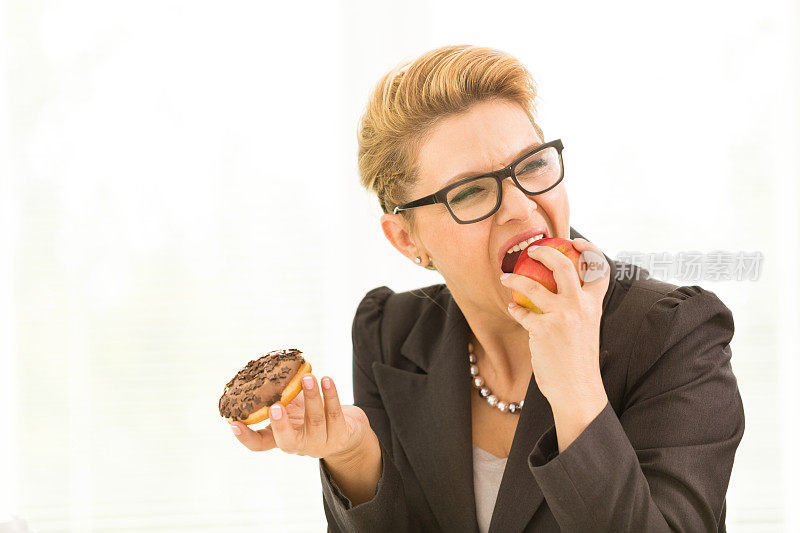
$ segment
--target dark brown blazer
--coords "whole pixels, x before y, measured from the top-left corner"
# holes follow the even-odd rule
[[[730,360],[734,325],[731,312],[714,293],[697,286],[677,286],[651,278],[646,270],[608,259],[612,269],[601,318],[599,361],[609,403],[569,447],[559,454],[551,408],[531,376],[489,528],[490,533],[549,531],[725,531],[725,498],[735,453],[744,431],[744,410]],[[469,326],[445,283],[397,294],[384,285],[368,292],[358,306],[352,328],[354,403],[365,411],[380,442],[383,471],[372,500],[353,507],[333,482],[323,462],[319,461],[324,505],[329,531],[391,532],[396,531],[477,532],[473,477],[469,362],[466,358]],[[571,227],[571,238],[582,236]]]

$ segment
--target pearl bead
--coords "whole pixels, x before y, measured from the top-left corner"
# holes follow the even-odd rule
[[[472,376],[477,376],[478,374],[478,368],[477,366],[473,364],[474,365],[470,365],[470,372]]]
[[[473,364],[477,363],[477,359],[475,355],[472,353],[470,353],[469,356],[469,362]]]
[[[508,410],[510,413],[514,413],[518,410],[518,406],[515,402],[511,402],[508,406]]]
[[[486,397],[491,394],[490,390],[486,387],[485,386],[480,389],[480,395],[485,398]]]
[[[497,403],[498,399],[497,398],[494,394],[492,394],[487,397],[487,399],[488,403],[492,406],[494,407]]]
[[[473,381],[475,386],[479,388],[483,386],[484,385],[484,381],[483,378],[479,377],[475,377]]]
[[[473,345],[470,341],[468,344],[468,352],[472,353],[473,351]]]
[[[504,402],[503,401],[499,401],[498,403],[497,401],[497,407],[501,412],[505,412],[507,408],[507,404]]]

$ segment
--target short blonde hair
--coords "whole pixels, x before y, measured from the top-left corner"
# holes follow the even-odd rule
[[[416,161],[419,151],[433,125],[443,118],[466,111],[475,103],[501,98],[517,104],[527,113],[538,135],[544,140],[543,133],[535,121],[537,88],[533,78],[519,60],[504,52],[490,48],[467,45],[453,45],[438,48],[427,52],[415,59],[400,63],[380,79],[370,96],[358,128],[358,166],[362,186],[376,194],[384,213],[391,213],[396,206],[411,200],[406,194],[419,177]],[[399,212],[407,216],[413,228],[413,210]]]

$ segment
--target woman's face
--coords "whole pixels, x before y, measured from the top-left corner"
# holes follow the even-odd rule
[[[398,221],[389,219],[401,215],[384,215],[383,224],[385,232],[395,246],[410,258],[420,255],[431,260],[442,275],[451,291],[460,303],[507,315],[507,304],[511,299],[511,290],[500,283],[501,263],[497,260],[511,238],[514,244],[527,237],[514,238],[522,233],[540,227],[545,228],[547,237],[569,238],[569,206],[564,181],[546,193],[529,197],[514,185],[510,178],[503,181],[502,202],[498,210],[490,217],[476,223],[460,224],[453,219],[442,203],[415,208],[416,231],[405,240],[400,232]],[[462,114],[446,118],[436,125],[421,148],[417,162],[420,178],[408,199],[415,199],[432,193],[443,187],[455,176],[465,177],[502,168],[542,142],[525,111],[517,105],[506,100],[494,100],[477,104]]]

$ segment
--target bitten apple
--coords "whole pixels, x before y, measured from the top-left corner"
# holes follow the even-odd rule
[[[529,257],[527,247],[518,257],[513,269],[513,273],[531,278],[544,286],[553,293],[557,293],[557,285],[552,270],[539,261]],[[541,238],[528,246],[546,246],[554,248],[570,259],[579,275],[580,285],[583,286],[583,279],[580,268],[580,254],[574,247],[571,240],[560,238]],[[532,303],[529,298],[517,292],[512,290],[513,301],[519,305],[541,314],[541,310]]]

